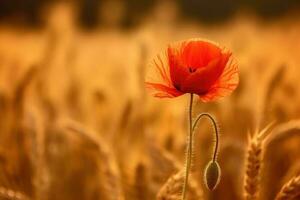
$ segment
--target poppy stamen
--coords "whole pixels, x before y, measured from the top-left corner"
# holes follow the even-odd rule
[[[190,73],[194,73],[197,69],[195,68],[189,67],[189,71]]]

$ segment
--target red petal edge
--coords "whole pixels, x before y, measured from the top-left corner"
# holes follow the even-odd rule
[[[238,70],[238,66],[235,60],[236,59],[231,58],[228,62],[225,68],[218,81],[212,86],[207,94],[199,96],[201,101],[205,102],[214,101],[220,98],[227,96],[232,93],[233,89],[234,91],[238,85],[239,81]]]
[[[174,88],[171,88],[164,85],[163,84],[153,83],[146,82],[146,88],[152,91],[154,97],[163,98],[173,98],[181,95],[184,94],[180,92]]]
[[[159,54],[153,61],[151,66],[149,67],[154,67],[154,72],[152,75],[156,78],[150,80],[146,80],[145,85],[146,83],[146,89],[147,89],[151,92],[154,97],[163,98],[173,98],[182,95],[183,93],[177,90],[173,85],[170,75],[169,61],[166,53],[162,53],[164,54]]]

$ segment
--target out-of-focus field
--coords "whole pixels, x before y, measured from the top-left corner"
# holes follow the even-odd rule
[[[46,27],[38,30],[31,30],[4,25],[0,26],[0,192],[4,199],[74,200],[113,200],[117,199],[140,200],[153,200],[162,193],[161,189],[168,179],[182,169],[183,165],[187,130],[187,96],[171,99],[155,99],[147,94],[144,87],[144,80],[146,68],[151,59],[170,42],[193,37],[207,38],[226,46],[233,51],[239,63],[240,73],[240,83],[238,89],[229,97],[217,102],[205,104],[195,100],[194,116],[201,112],[210,112],[218,119],[221,130],[221,145],[218,157],[222,171],[221,181],[215,192],[208,192],[203,183],[203,170],[210,158],[213,145],[213,139],[208,121],[201,122],[196,133],[195,158],[189,195],[189,199],[235,200],[244,199],[244,180],[247,176],[245,165],[249,135],[253,135],[256,129],[262,129],[270,123],[274,123],[262,148],[263,160],[258,180],[254,181],[259,191],[260,200],[274,199],[283,184],[300,173],[300,93],[299,88],[300,66],[300,22],[291,16],[272,22],[263,22],[253,17],[240,14],[226,24],[205,26],[177,18],[176,10],[173,6],[158,7],[145,23],[132,31],[121,31],[114,27],[101,29],[91,32],[80,31],[74,24],[71,9],[63,4],[56,7],[50,12]],[[159,199],[176,199],[170,196]]]

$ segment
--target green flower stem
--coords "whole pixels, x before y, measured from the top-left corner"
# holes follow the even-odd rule
[[[211,120],[212,123],[214,128],[215,136],[215,145],[213,155],[213,159],[212,157],[213,162],[215,162],[217,158],[218,149],[219,145],[219,133],[217,124],[215,119],[208,113],[202,113],[198,115],[196,119],[193,124],[192,115],[193,99],[193,95],[191,92],[190,96],[189,113],[189,134],[187,146],[186,155],[184,180],[181,200],[185,200],[186,198],[187,188],[188,184],[189,174],[191,166],[192,159],[193,145],[194,135],[194,131],[196,127],[198,122],[202,117],[206,117]]]
[[[193,133],[194,131],[197,126],[198,121],[203,117],[207,117],[212,123],[214,128],[215,138],[215,145],[213,155],[213,162],[217,161],[216,160],[219,146],[219,135],[218,126],[216,121],[212,115],[208,113],[202,113],[198,115],[193,125],[192,129]]]
[[[190,96],[189,113],[189,135],[187,149],[186,155],[185,172],[183,187],[182,196],[182,200],[185,200],[186,198],[186,194],[188,182],[190,168],[192,159],[193,141],[193,132],[192,117],[192,113],[193,99],[193,95],[191,92]]]

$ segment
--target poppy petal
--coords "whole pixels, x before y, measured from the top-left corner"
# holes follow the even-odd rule
[[[204,102],[213,101],[226,96],[232,93],[233,90],[235,90],[239,82],[238,70],[238,66],[236,62],[233,58],[230,58],[220,77],[216,82],[209,90],[209,92],[203,95],[199,95],[200,99]]]
[[[212,101],[229,94],[238,86],[238,70],[237,65],[233,59],[231,53],[213,42],[197,39],[188,40],[174,43],[168,46],[167,51],[157,56],[153,61],[149,68],[151,73],[147,72],[146,83],[147,89],[150,89],[154,96],[164,98],[164,97],[173,98],[188,93],[194,93],[198,95],[203,102]]]
[[[146,88],[153,91],[152,92],[154,97],[165,98],[171,98],[179,96],[183,94],[174,88],[171,88],[161,84],[154,83],[150,83],[146,82]]]
[[[176,48],[172,48],[170,45],[168,48],[168,55],[170,71],[171,80],[172,80],[174,87],[175,87],[179,90],[184,80],[189,76],[189,72],[187,67],[183,65],[180,59],[180,54]]]
[[[214,44],[211,42],[201,40],[193,39],[195,40],[190,40],[182,44],[182,54],[181,58],[184,63],[187,67],[191,67],[198,68],[203,67],[209,64],[211,60],[213,60],[221,56],[221,49],[218,45]]]
[[[224,55],[216,59],[211,61],[207,66],[200,68],[195,72],[190,75],[185,81],[183,86],[183,90],[188,92],[195,93],[199,95],[202,95],[208,93],[210,89],[219,78],[223,72],[223,71],[230,56],[230,54],[224,54]]]
[[[170,70],[168,58],[166,53],[161,53],[151,62],[147,70],[147,74],[145,83],[146,85],[146,89],[148,89],[153,95],[153,96],[162,98],[167,97],[169,98],[176,97],[183,94],[173,86],[173,83],[170,76]]]

